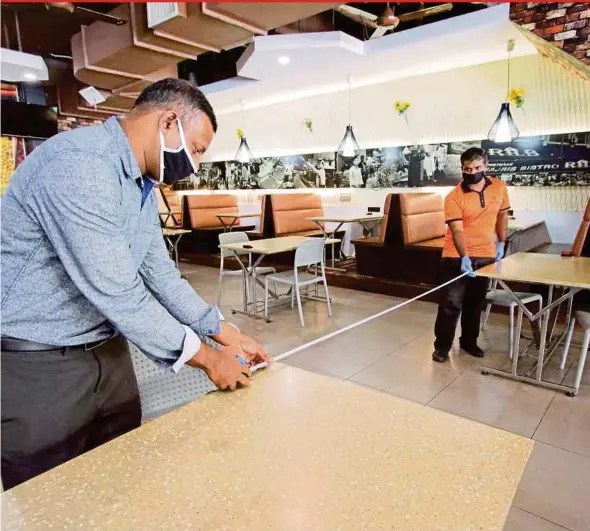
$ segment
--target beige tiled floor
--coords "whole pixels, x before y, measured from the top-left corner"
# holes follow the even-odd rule
[[[491,376],[481,376],[481,363],[491,366],[507,366],[507,318],[493,314],[487,328],[480,338],[480,345],[487,350],[484,360],[477,360],[459,352],[455,345],[448,364],[434,364],[431,359],[436,306],[429,303],[415,302],[397,311],[304,350],[285,360],[289,364],[340,379],[345,379],[458,415],[532,438],[537,441],[507,520],[505,531],[590,531],[590,363],[586,370],[580,395],[574,399],[552,391]],[[260,338],[272,355],[277,355],[347,326],[394,305],[402,300],[380,295],[335,288],[330,289],[333,300],[333,319],[328,318],[325,304],[316,301],[304,304],[306,327],[300,328],[296,312],[287,307],[272,312],[273,322],[269,324],[230,313],[231,304],[239,307],[241,296],[241,279],[226,278],[221,308],[225,315],[249,334]],[[184,264],[181,268],[200,294],[209,301],[216,300],[217,270]],[[572,347],[566,370],[558,370],[558,360],[552,360],[548,372],[551,381],[572,383],[580,341]]]

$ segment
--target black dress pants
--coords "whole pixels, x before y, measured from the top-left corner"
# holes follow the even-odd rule
[[[455,334],[456,327],[460,314],[461,318],[462,335],[460,339],[461,344],[469,347],[477,344],[480,328],[480,319],[484,304],[489,280],[482,277],[464,277],[442,289],[435,326],[435,341],[434,346],[436,350],[447,352],[451,349]],[[440,283],[444,283],[461,274],[461,262],[459,258],[442,258],[440,268]],[[476,270],[494,262],[495,258],[472,258],[473,269]]]
[[[136,379],[126,339],[118,336],[90,350],[70,347],[51,351],[1,351],[1,475],[4,489],[9,489],[135,428],[141,424],[141,409]]]

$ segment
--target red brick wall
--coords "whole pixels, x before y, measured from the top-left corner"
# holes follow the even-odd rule
[[[590,65],[590,3],[556,3],[517,3],[511,4],[511,20],[564,50],[585,63]]]
[[[103,120],[97,119],[83,118],[66,116],[58,115],[58,132],[68,131],[79,127],[102,124]]]

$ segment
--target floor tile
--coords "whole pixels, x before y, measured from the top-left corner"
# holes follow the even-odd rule
[[[351,380],[407,399],[426,404],[455,379],[462,372],[451,364],[441,364],[433,362],[428,354],[422,353],[422,355],[409,355],[399,356],[395,354],[388,355],[362,371],[354,375]]]
[[[568,531],[567,529],[542,518],[522,510],[515,507],[512,507],[509,512],[503,531]]]
[[[533,439],[574,452],[582,454],[590,458],[590,387],[582,386],[577,397],[569,397],[562,393],[557,393],[552,402],[535,434]]]
[[[514,506],[541,517],[573,531],[588,531],[590,527],[590,459],[586,457],[541,443],[537,441],[518,488],[513,502]]]
[[[484,376],[467,370],[428,404],[439,409],[528,437],[532,437],[555,393],[552,391],[490,375]]]

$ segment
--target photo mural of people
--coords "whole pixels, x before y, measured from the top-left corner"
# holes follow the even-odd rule
[[[498,144],[485,140],[401,146],[360,150],[353,157],[345,157],[335,152],[256,158],[246,165],[235,161],[203,163],[196,174],[176,184],[176,189],[209,189],[214,190],[237,189],[356,188],[382,188],[456,185],[461,179],[460,154],[470,147],[480,147],[486,150],[489,160],[489,173],[512,186],[590,186],[590,132],[519,138],[511,143]]]

